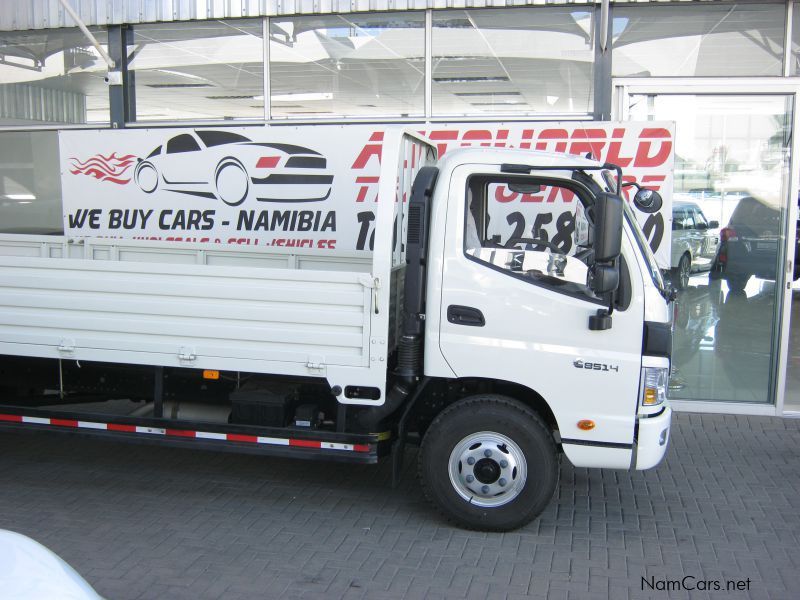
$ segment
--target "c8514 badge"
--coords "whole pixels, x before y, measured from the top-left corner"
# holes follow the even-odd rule
[[[584,361],[580,359],[576,359],[573,363],[573,367],[580,369],[608,372],[612,371],[619,372],[619,366],[604,363]]]

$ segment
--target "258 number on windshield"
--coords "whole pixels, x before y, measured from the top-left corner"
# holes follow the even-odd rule
[[[538,213],[530,224],[522,212],[516,211],[506,215],[506,222],[514,228],[508,240],[516,238],[530,238],[544,242],[549,242],[554,245],[564,254],[569,254],[573,246],[573,237],[575,230],[575,215],[570,211],[565,211],[555,217],[553,213],[546,212]],[[524,245],[525,250],[543,251],[548,245],[528,243]]]

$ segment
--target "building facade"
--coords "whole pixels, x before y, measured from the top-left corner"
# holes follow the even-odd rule
[[[499,124],[520,126],[545,121],[674,121],[675,161],[670,260],[663,265],[677,288],[671,397],[679,408],[753,414],[800,413],[800,309],[793,320],[798,181],[796,136],[800,63],[800,3],[783,1],[733,2],[711,0],[611,2],[529,0],[494,2],[358,0],[347,2],[236,0],[67,0],[112,62],[120,80],[107,83],[110,67],[58,0],[0,1],[0,234],[19,235],[49,225],[57,232],[63,219],[58,167],[57,131],[69,128],[101,129],[316,123]]]

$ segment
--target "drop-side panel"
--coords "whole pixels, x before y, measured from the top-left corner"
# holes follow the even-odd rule
[[[242,370],[296,373],[317,365],[359,367],[368,365],[370,277],[362,273],[166,263],[155,263],[0,255],[0,353],[93,360],[102,360],[104,351],[110,352],[106,360],[120,362],[115,353],[126,353],[126,360],[144,364],[231,368],[231,360],[242,360]]]

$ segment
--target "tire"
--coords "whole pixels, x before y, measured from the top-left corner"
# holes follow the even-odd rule
[[[226,158],[221,161],[216,170],[215,175],[215,183],[218,197],[225,203],[230,206],[238,206],[246,199],[249,191],[249,177],[245,168],[240,162],[232,158]]]
[[[685,290],[688,286],[691,269],[691,257],[687,254],[683,254],[681,257],[677,268],[673,270],[672,277],[676,290]]]
[[[149,194],[155,191],[158,186],[159,178],[157,170],[153,164],[145,161],[137,165],[134,175],[135,181],[142,191]]]
[[[552,498],[559,479],[559,459],[552,433],[539,416],[526,406],[510,398],[498,395],[479,395],[460,400],[447,408],[435,418],[424,436],[418,460],[419,477],[425,495],[447,520],[465,528],[489,531],[507,531],[521,527],[540,515]]]

